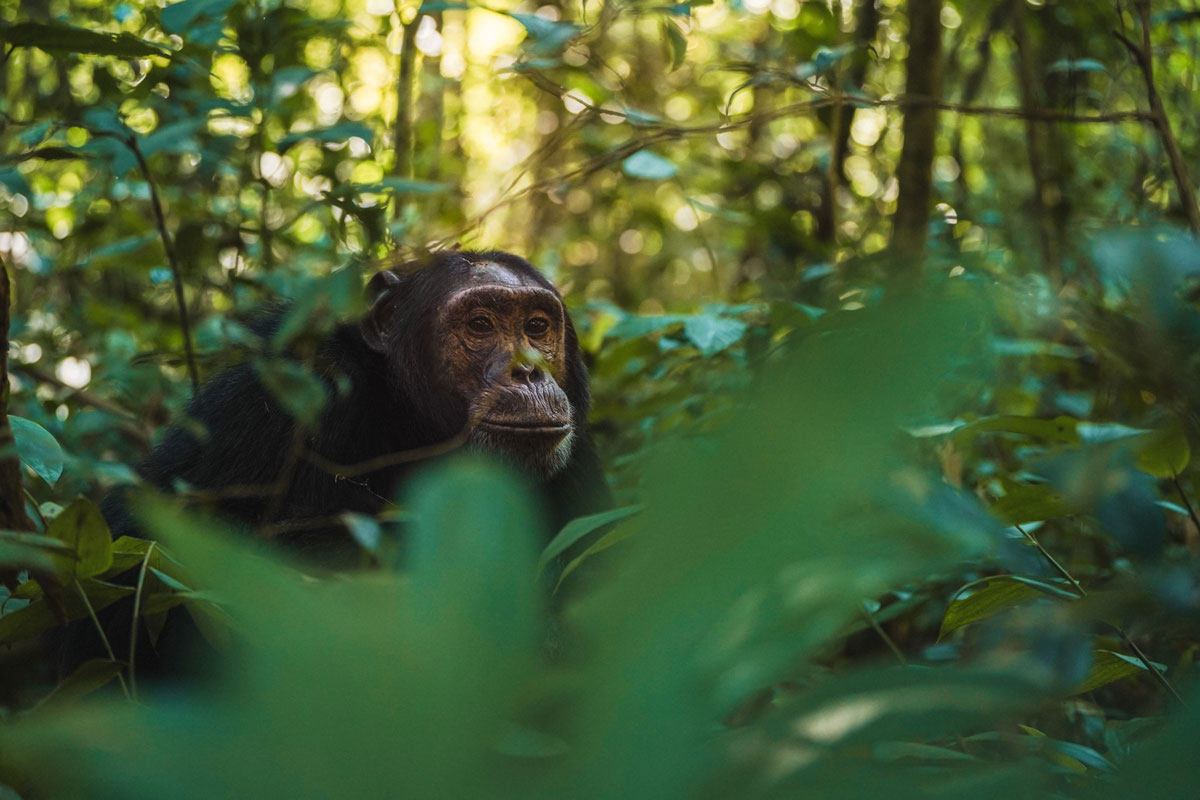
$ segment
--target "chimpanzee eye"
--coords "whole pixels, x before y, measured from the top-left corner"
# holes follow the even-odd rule
[[[467,324],[468,329],[473,333],[478,334],[484,334],[492,332],[494,328],[491,321],[487,316],[479,315],[470,319]]]
[[[545,335],[548,331],[549,327],[549,323],[546,319],[539,317],[534,317],[527,322],[525,328],[526,334],[532,338],[539,338]]]

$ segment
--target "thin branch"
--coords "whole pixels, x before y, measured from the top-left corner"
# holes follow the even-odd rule
[[[886,632],[872,613],[864,606],[861,611],[877,634],[889,648],[903,666],[907,666],[908,662],[905,656],[890,636]]]
[[[84,589],[77,578],[74,584],[85,606],[102,643],[109,657],[110,662],[118,663],[108,638]],[[117,678],[127,699],[132,699],[124,678],[118,673]]]
[[[128,667],[131,699],[137,701],[137,687],[135,667],[136,661],[136,649],[139,617],[141,608],[141,600],[143,587],[149,562],[157,543],[152,541],[148,547],[140,568],[136,588],[132,616]]]
[[[1142,40],[1140,46],[1136,44],[1120,31],[1113,31],[1113,35],[1125,46],[1141,70],[1146,87],[1151,117],[1169,161],[1183,208],[1193,235],[1200,237],[1200,206],[1185,161],[1155,82],[1150,31],[1150,12],[1148,0],[1138,0],[1135,4],[1142,32]]]
[[[146,160],[137,141],[136,134],[131,133],[123,140],[135,157],[149,188],[151,202],[158,230],[173,277],[175,294],[178,307],[188,369],[193,391],[199,388],[199,376],[192,344],[190,318],[185,298],[183,282],[172,239],[167,229],[164,212],[157,188]]]
[[[1146,670],[1150,672],[1157,682],[1177,700],[1182,707],[1187,708],[1185,701],[1158,668],[1134,642],[1122,628],[1114,624],[1110,624],[1124,642],[1135,654]],[[1035,537],[1019,525],[1015,525],[1016,528],[1039,552],[1075,589],[1080,599],[1088,598],[1088,594],[1079,581],[1046,550]]]
[[[1189,517],[1199,532],[1200,530],[1200,516],[1198,516],[1196,511],[1186,494],[1177,474],[1172,474],[1172,481],[1179,495],[1187,510]]]
[[[618,109],[602,108],[581,100],[586,112],[624,118],[645,135],[629,141],[564,172],[526,185],[506,194],[449,234],[428,244],[428,248],[434,250],[453,245],[497,211],[530,195],[549,190],[564,183],[586,177],[639,151],[660,143],[696,136],[706,136],[739,130],[755,124],[814,113],[836,104],[835,98],[821,97],[722,122],[688,126],[671,125],[666,123],[649,123],[640,118],[631,120],[630,115]],[[1129,122],[1154,122],[1152,113],[1137,110],[1096,114],[1079,114],[1051,109],[1029,109],[961,104],[908,95],[881,99],[858,97],[843,98],[845,102],[866,107],[904,107],[916,105],[933,105],[939,110],[968,115],[1080,124],[1107,124]],[[534,83],[551,94],[560,94],[559,88]],[[541,157],[535,153],[531,158]]]

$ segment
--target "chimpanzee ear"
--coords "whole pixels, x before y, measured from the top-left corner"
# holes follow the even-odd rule
[[[361,323],[361,329],[364,339],[371,348],[381,352],[387,348],[386,338],[387,324],[393,305],[389,302],[402,280],[394,270],[384,270],[375,274],[368,283],[366,290],[367,309]]]

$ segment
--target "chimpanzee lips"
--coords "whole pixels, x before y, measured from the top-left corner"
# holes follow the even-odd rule
[[[479,422],[480,426],[496,431],[514,434],[554,434],[563,435],[570,432],[571,426],[569,421],[546,419],[519,419],[486,417]]]

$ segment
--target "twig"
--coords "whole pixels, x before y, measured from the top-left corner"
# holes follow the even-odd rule
[[[193,391],[199,388],[199,376],[192,344],[190,318],[185,298],[183,282],[172,239],[167,229],[164,212],[157,188],[146,160],[138,144],[136,134],[132,132],[122,140],[132,152],[137,161],[149,188],[151,202],[158,230],[173,277],[175,294],[178,307],[188,369]]]
[[[132,616],[128,670],[131,695],[131,699],[137,701],[137,687],[135,667],[136,661],[136,649],[140,608],[142,592],[149,561],[157,543],[151,541],[141,565],[136,586]]]
[[[630,122],[647,133],[641,137],[621,144],[611,150],[562,173],[528,184],[507,194],[447,235],[430,243],[429,249],[434,250],[453,245],[497,211],[530,195],[546,191],[565,183],[588,176],[637,152],[660,143],[696,136],[714,135],[742,129],[751,125],[807,114],[835,105],[835,98],[821,97],[816,99],[788,105],[722,122],[688,126],[646,122],[640,119]],[[948,102],[920,96],[906,95],[892,98],[876,99],[856,96],[843,98],[843,102],[870,107],[905,107],[919,105],[933,106],[939,110],[968,115],[1080,124],[1107,124],[1123,122],[1153,122],[1153,115],[1149,112],[1135,110],[1100,114],[1079,114],[1051,109],[981,106]],[[585,109],[593,113],[629,118],[629,114],[617,109],[604,108],[579,100]],[[555,92],[541,84],[534,84],[554,94],[559,94],[562,87],[555,87]]]
[[[1113,35],[1125,46],[1141,70],[1146,86],[1152,121],[1156,128],[1172,169],[1180,199],[1193,235],[1200,237],[1200,209],[1189,173],[1154,79],[1153,60],[1150,33],[1150,13],[1148,0],[1137,0],[1136,7],[1142,32],[1141,46],[1137,45],[1120,31],[1113,31]]]
[[[1172,474],[1172,481],[1179,495],[1187,510],[1189,516],[1191,520],[1200,532],[1200,518],[1187,496],[1177,474]]]
[[[118,663],[108,638],[79,580],[75,579],[74,584],[85,606],[111,662]],[[117,678],[127,699],[132,699],[124,678],[118,673]]]
[[[892,639],[886,632],[872,613],[863,605],[862,612],[874,630],[894,654],[902,665],[907,666],[908,662],[906,658],[902,652]]]
[[[1157,667],[1133,641],[1120,626],[1110,623],[1122,640],[1135,654],[1146,670],[1150,672],[1157,682],[1176,699],[1182,707],[1187,708],[1185,701]],[[1072,584],[1081,599],[1087,598],[1088,594],[1079,582],[1055,559],[1049,553],[1034,536],[1025,530],[1019,525],[1014,525],[1017,529],[1049,562],[1062,576]]]

